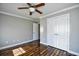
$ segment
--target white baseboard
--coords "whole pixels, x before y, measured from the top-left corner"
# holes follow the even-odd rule
[[[79,56],[79,53],[75,52],[71,50],[68,51],[68,52],[76,55]]]
[[[7,48],[13,47],[19,45],[30,42],[34,41],[35,40],[30,40],[28,41],[27,41],[15,44],[6,46],[5,47],[1,47],[0,50]]]
[[[37,39],[32,39],[35,40],[39,40]]]
[[[47,43],[39,42],[42,44],[47,45]]]

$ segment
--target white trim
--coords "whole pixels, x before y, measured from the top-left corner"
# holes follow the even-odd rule
[[[33,19],[31,18],[25,17],[18,15],[6,12],[2,11],[0,11],[1,14],[3,14],[16,17],[24,19],[27,19],[33,21]]]
[[[39,17],[40,19],[43,18],[56,14],[64,11],[70,10],[76,8],[78,8],[79,6],[79,5],[74,5],[74,6],[63,9],[52,13],[44,15],[44,16]]]
[[[1,47],[0,50],[7,48],[13,47],[19,45],[30,42],[34,41],[35,40],[30,40],[28,41],[27,41],[15,44],[6,46],[5,47]]]
[[[79,56],[79,53],[75,52],[71,50],[68,51],[68,52],[76,55]]]
[[[70,46],[70,45],[69,41],[70,43],[70,14],[68,14],[68,27],[69,25],[68,32],[69,30],[68,37],[68,51]]]
[[[39,43],[46,45],[47,45],[47,43],[41,42]]]

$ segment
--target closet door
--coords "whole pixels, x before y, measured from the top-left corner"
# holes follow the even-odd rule
[[[47,39],[48,45],[50,45],[56,47],[60,49],[67,50],[69,49],[69,14],[65,14],[65,15],[58,16],[51,18],[50,17],[47,21]]]

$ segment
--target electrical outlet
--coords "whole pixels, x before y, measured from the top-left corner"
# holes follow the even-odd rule
[[[17,41],[19,41],[18,39]]]
[[[7,44],[10,42],[6,41],[6,45]]]

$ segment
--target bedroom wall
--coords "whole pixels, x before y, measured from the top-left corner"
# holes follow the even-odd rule
[[[45,44],[46,42],[47,44],[47,23],[46,19],[41,19],[40,22],[40,42]]]
[[[70,12],[70,50],[74,51],[75,52],[79,53],[79,8],[75,9]]]
[[[42,23],[43,24],[43,22],[47,22],[46,21],[45,19],[56,16],[61,15],[68,13],[70,14],[70,35],[69,46],[69,50],[78,54],[79,54],[79,7],[71,10],[70,10],[59,13],[52,15],[42,19],[42,21],[40,20],[41,23],[40,24]],[[43,25],[43,27],[45,30],[47,30],[46,25]],[[47,31],[45,31],[43,34],[43,36],[45,36]],[[41,40],[45,42],[46,40],[45,39]],[[44,37],[42,38],[47,38],[45,37]],[[43,21],[44,19],[45,21]],[[42,35],[41,34],[41,36],[42,36]]]
[[[26,20],[28,19],[23,19],[19,18],[6,15],[2,14],[0,14],[0,48],[5,47],[10,45],[19,44],[17,43],[27,42],[31,40],[33,40],[33,34],[32,36],[33,30],[33,23],[29,21]]]

